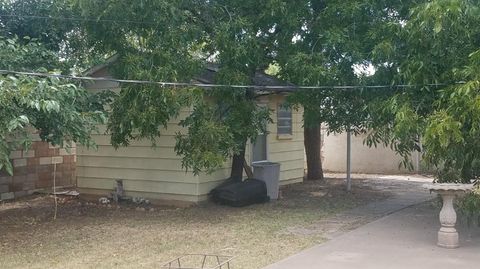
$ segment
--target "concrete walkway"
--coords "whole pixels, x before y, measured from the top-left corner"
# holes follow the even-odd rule
[[[284,260],[269,266],[264,269],[323,269],[366,268],[370,269],[383,268],[433,268],[437,269],[448,268],[458,268],[467,269],[480,268],[480,230],[477,226],[469,228],[464,226],[458,227],[460,233],[461,247],[453,250],[436,247],[436,234],[439,228],[438,209],[430,202],[425,202],[435,197],[421,188],[423,179],[410,181],[410,179],[405,182],[394,180],[390,188],[398,188],[394,196],[390,199],[351,210],[350,214],[370,214],[374,216],[383,215],[384,217],[345,234],[332,237],[335,239],[301,252]],[[385,184],[378,184],[379,187]]]

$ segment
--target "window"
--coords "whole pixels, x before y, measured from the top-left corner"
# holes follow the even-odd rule
[[[278,109],[277,110],[277,134],[282,135],[292,135],[292,113],[291,109],[283,105],[279,105]]]

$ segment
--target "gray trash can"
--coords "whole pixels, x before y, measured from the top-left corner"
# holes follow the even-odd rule
[[[274,200],[278,199],[279,187],[280,164],[272,162],[261,162],[252,164],[253,168],[253,175],[255,179],[261,180],[265,182],[267,189],[267,193],[270,198]]]

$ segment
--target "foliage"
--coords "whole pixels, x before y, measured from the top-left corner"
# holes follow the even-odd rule
[[[12,174],[13,170],[9,158],[11,150],[21,148],[26,150],[31,143],[31,133],[36,129],[41,139],[55,145],[76,142],[89,146],[93,145],[89,134],[96,130],[96,125],[106,120],[103,110],[103,103],[109,99],[108,94],[94,95],[89,94],[83,89],[74,83],[62,81],[56,78],[39,78],[23,76],[0,75],[0,169],[5,168],[8,173]],[[53,67],[57,61],[56,54],[48,50],[35,40],[24,39],[25,45],[21,44],[18,39],[0,38],[0,54],[3,60],[0,64],[1,69],[21,70],[27,68],[38,70],[43,66],[48,67]]]
[[[78,70],[86,66],[92,66],[92,55],[85,46],[85,39],[84,32],[79,21],[74,18],[78,18],[78,10],[73,7],[68,1],[48,0],[8,0],[0,2],[0,35],[9,38],[19,37],[18,43],[27,44],[29,39],[35,39],[44,46],[46,50],[57,53],[59,57],[63,59],[61,64],[54,67],[67,74],[72,69]]]
[[[126,23],[86,23],[89,44],[97,51],[103,54],[115,54],[119,58],[112,69],[116,77],[147,80],[188,82],[196,78],[208,66],[214,64],[216,71],[215,82],[222,84],[252,84],[255,72],[266,68],[271,61],[268,49],[271,43],[269,30],[272,26],[271,17],[276,16],[271,10],[278,1],[198,1],[143,1],[132,6],[131,1],[107,1],[97,2],[77,0],[75,4],[81,10],[83,15],[100,19],[121,20]],[[134,139],[147,138],[153,142],[170,120],[177,117],[181,108],[192,108],[192,114],[180,123],[188,131],[177,134],[176,152],[182,155],[184,167],[196,173],[213,170],[222,166],[225,160],[244,151],[247,140],[254,140],[259,132],[265,131],[265,123],[270,121],[269,112],[255,104],[256,93],[250,89],[221,88],[207,90],[162,88],[150,85],[125,85],[114,103],[109,125],[113,146],[126,146]],[[256,9],[260,13],[251,13]]]
[[[459,208],[460,214],[465,220],[469,224],[480,226],[480,189],[478,185],[474,190],[474,191],[467,194],[463,197],[457,203],[457,207]]]
[[[58,50],[60,45],[67,39],[67,35],[75,22],[69,21],[51,20],[39,18],[33,18],[30,16],[57,17],[69,18],[74,16],[73,12],[64,1],[40,0],[9,0],[3,1],[0,5],[0,17],[2,22],[0,30],[3,35],[14,34],[20,37],[28,37],[38,39],[47,49]]]
[[[478,117],[479,65],[480,31],[478,27],[480,16],[480,7],[477,1],[459,0],[431,1],[419,4],[413,9],[402,27],[395,34],[400,39],[386,47],[394,48],[389,54],[395,54],[391,61],[399,72],[392,77],[393,82],[424,86],[414,87],[394,92],[391,97],[378,101],[370,114],[373,118],[371,126],[374,130],[370,137],[370,143],[383,142],[391,145],[407,160],[411,151],[422,149],[427,163],[436,167],[438,171],[437,175],[438,181],[455,181],[468,182],[477,176],[473,174],[472,165],[478,158],[480,153],[476,138],[478,134]],[[466,83],[456,84],[462,80]],[[442,85],[427,85],[440,83]]]
[[[179,132],[176,136],[177,142],[175,150],[184,157],[182,161],[182,165],[192,169],[193,173],[197,174],[203,170],[210,172],[223,165],[224,161],[232,155],[230,149],[238,151],[232,132],[226,127],[218,117],[214,110],[211,106],[199,102],[191,114],[185,119],[181,121],[180,125],[188,128],[189,132],[195,134],[194,136],[190,135],[185,135]]]
[[[468,182],[476,173],[475,165],[478,161],[478,104],[480,53],[480,10],[478,1],[471,0],[333,1],[284,1],[280,0],[256,1],[145,0],[134,3],[124,0],[17,1],[13,0],[0,4],[0,28],[4,36],[20,35],[18,42],[33,52],[35,43],[22,38],[28,35],[38,38],[46,47],[45,55],[38,53],[30,60],[18,50],[18,58],[7,52],[1,55],[11,63],[19,62],[20,68],[41,63],[64,71],[73,66],[70,61],[64,61],[64,65],[46,60],[51,56],[72,58],[76,64],[83,62],[81,54],[91,58],[117,55],[113,70],[117,78],[185,82],[197,79],[206,66],[216,68],[215,82],[223,84],[252,84],[255,73],[274,66],[279,77],[300,85],[338,85],[399,84],[420,85],[415,87],[374,90],[305,90],[291,96],[289,100],[293,106],[305,106],[305,124],[324,122],[332,133],[350,130],[357,132],[368,130],[367,144],[371,146],[382,144],[389,145],[405,158],[404,165],[409,166],[409,157],[414,150],[422,150],[426,161],[437,168],[439,180]],[[124,86],[112,106],[109,128],[114,146],[126,146],[134,139],[149,138],[154,142],[161,129],[184,108],[192,108],[192,115],[180,123],[188,131],[177,135],[176,151],[183,156],[183,165],[197,173],[203,170],[212,171],[222,165],[222,161],[242,153],[248,140],[254,140],[270,119],[268,112],[255,104],[256,94],[252,89],[221,88],[208,90],[163,88],[156,85],[128,85]],[[35,18],[4,17],[8,14],[37,15],[43,10],[52,17],[78,17],[63,24],[54,20],[46,20],[42,27],[33,27]],[[361,70],[371,65],[376,73],[370,76]]]
[[[400,27],[401,21],[412,1],[392,1],[388,3],[381,1],[304,1],[306,5],[298,5],[297,12],[291,12],[294,17],[291,21],[299,21],[290,29],[293,42],[285,42],[283,47],[279,49],[279,60],[281,67],[281,75],[288,80],[300,85],[320,86],[331,85],[364,85],[365,75],[361,69],[376,63],[372,56],[375,51],[380,51],[381,45],[387,43],[386,34],[392,29]],[[348,90],[327,89],[323,90],[304,90],[292,95],[290,99],[291,103],[305,106],[305,121],[306,125],[324,123],[330,132],[342,132],[348,130],[358,133],[365,130],[365,122],[368,118],[367,103],[381,92],[372,90]]]

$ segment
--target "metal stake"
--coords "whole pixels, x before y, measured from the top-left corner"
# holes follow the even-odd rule
[[[349,129],[347,132],[347,171],[347,191],[350,192],[351,190],[351,133]]]

